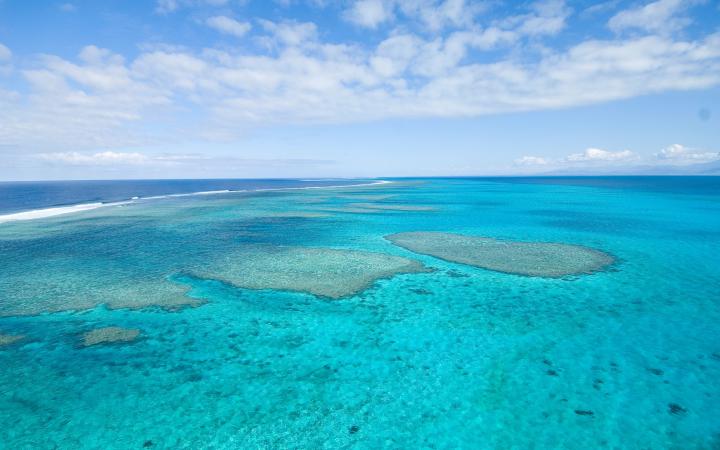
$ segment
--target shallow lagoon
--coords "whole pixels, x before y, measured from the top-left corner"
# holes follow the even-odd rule
[[[660,189],[607,181],[598,186],[495,180],[451,179],[324,191],[221,195],[158,200],[37,221],[0,225],[0,335],[25,337],[0,348],[0,443],[12,448],[396,448],[404,447],[471,448],[715,448],[720,430],[720,343],[719,267],[720,190],[716,185],[673,189],[671,179]],[[231,256],[251,262],[255,250],[269,246],[379,253],[418,261],[434,272],[400,273],[374,280],[367,288],[337,300],[284,290],[240,288],[211,270]],[[384,236],[407,231],[434,231],[526,242],[560,242],[603,250],[617,258],[608,269],[570,278],[525,277],[476,268],[410,252],[385,240]],[[83,333],[108,327],[141,331],[142,339],[84,347],[78,344]],[[374,210],[346,213],[341,209],[367,203],[431,206],[435,211]]]

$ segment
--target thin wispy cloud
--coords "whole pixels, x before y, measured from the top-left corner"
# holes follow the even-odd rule
[[[545,158],[536,156],[524,156],[519,158],[514,161],[516,165],[523,166],[540,166],[547,165],[549,161]]]
[[[671,32],[689,25],[692,20],[684,14],[686,10],[699,1],[687,0],[659,0],[652,2],[619,12],[609,20],[608,25],[612,30],[617,32],[629,29],[638,29],[651,32],[666,33]]]
[[[630,150],[612,151],[595,148],[589,148],[584,151],[585,152],[572,154],[566,157],[565,161],[573,163],[578,162],[586,163],[591,162],[613,162],[633,160],[637,158],[635,154]]]
[[[10,60],[12,56],[12,53],[8,47],[0,43],[0,62],[2,62]]]
[[[273,166],[304,165],[317,166],[334,164],[333,160],[305,158],[245,158],[228,155],[211,157],[203,154],[172,154],[164,153],[159,155],[136,152],[101,151],[103,152],[65,152],[43,153],[36,155],[37,159],[46,163],[58,165],[101,167],[106,166],[118,167],[127,166],[152,166],[167,167],[183,165],[190,166],[199,164],[214,165],[225,165],[229,164],[245,166]]]
[[[682,164],[692,164],[720,160],[720,152],[714,151],[709,151],[690,148],[680,144],[672,144],[654,155],[661,161]]]
[[[136,165],[137,164],[147,164],[151,159],[141,153],[133,152],[128,153],[108,151],[90,154],[86,154],[77,152],[43,153],[38,155],[40,159],[50,162],[58,162],[73,165],[105,165],[128,164]]]
[[[597,148],[590,148],[559,158],[528,155],[514,160],[514,165],[536,172],[545,172],[550,170],[596,168],[626,166],[635,166],[644,168],[678,166],[683,166],[720,161],[720,152],[695,149],[679,144],[672,144],[648,156],[644,157],[630,150],[608,150]]]
[[[172,13],[182,8],[188,7],[209,6],[223,6],[228,4],[230,0],[156,0],[155,12],[162,14]]]

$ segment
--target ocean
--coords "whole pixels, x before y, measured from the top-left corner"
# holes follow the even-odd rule
[[[272,189],[333,186],[357,184],[348,180],[304,180],[288,179],[242,180],[224,179],[170,180],[101,180],[0,182],[0,215],[43,209],[63,207],[74,207],[90,204],[107,204],[151,197],[192,194],[213,193],[225,191],[255,191],[265,189]]]
[[[226,180],[0,183],[0,449],[251,448],[382,448],[715,449],[720,443],[720,177],[540,177],[536,178],[444,178],[323,181],[277,180]]]

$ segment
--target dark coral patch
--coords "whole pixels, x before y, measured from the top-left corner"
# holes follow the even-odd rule
[[[685,408],[678,404],[674,403],[669,403],[668,406],[668,410],[670,414],[677,415],[683,414],[687,412]]]

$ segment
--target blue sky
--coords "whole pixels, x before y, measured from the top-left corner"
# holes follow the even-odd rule
[[[705,0],[611,1],[600,2],[549,0],[520,2],[444,0],[246,0],[48,1],[0,0],[0,179],[50,179],[206,177],[324,177],[519,174],[597,170],[621,172],[629,167],[680,167],[720,160],[720,2]]]

